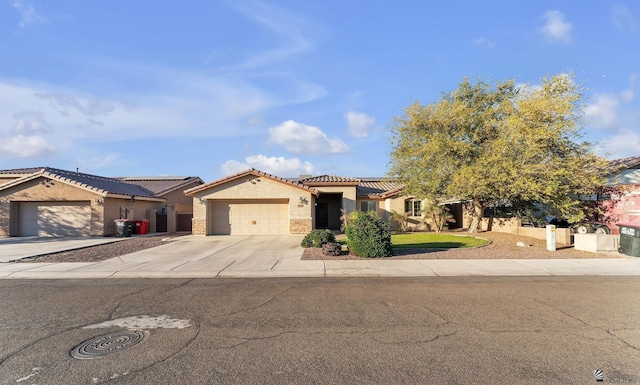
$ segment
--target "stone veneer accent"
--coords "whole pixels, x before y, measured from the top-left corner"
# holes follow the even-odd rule
[[[293,234],[306,234],[312,231],[312,220],[310,219],[291,219],[290,222],[290,233]]]
[[[204,220],[200,220],[192,219],[192,234],[195,235],[207,235],[206,232],[206,221]]]

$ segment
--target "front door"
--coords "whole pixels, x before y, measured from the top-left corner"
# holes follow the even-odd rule
[[[317,202],[315,208],[315,214],[316,226],[314,227],[321,229],[329,227],[328,222],[328,202]]]

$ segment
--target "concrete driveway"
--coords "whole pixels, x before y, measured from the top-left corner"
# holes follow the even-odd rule
[[[22,237],[0,238],[0,262],[8,262],[20,259],[63,251],[77,249],[120,241],[124,238],[106,237],[33,237]]]
[[[324,266],[322,261],[300,261],[303,250],[300,245],[303,236],[291,235],[280,235],[278,236],[185,236],[164,245],[121,256],[97,263],[90,263],[85,266],[79,266],[73,271],[78,274],[95,273],[99,276],[108,272],[110,277],[129,278],[165,276],[169,273],[173,276],[195,277],[209,277],[264,276],[266,271],[275,276],[290,276],[294,271],[296,276],[324,276]]]

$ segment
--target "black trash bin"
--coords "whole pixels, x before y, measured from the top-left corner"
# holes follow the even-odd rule
[[[116,235],[119,237],[131,237],[133,230],[133,226],[131,222],[124,220],[117,220],[115,221],[116,225]]]
[[[620,241],[618,251],[623,254],[631,256],[640,257],[640,223],[636,222],[634,223],[618,223],[620,235]]]

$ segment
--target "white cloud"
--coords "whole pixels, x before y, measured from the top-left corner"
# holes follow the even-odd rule
[[[57,148],[42,137],[38,136],[32,136],[17,135],[13,136],[0,136],[0,153],[2,157],[17,158],[44,158],[53,156],[58,152]]]
[[[282,146],[296,154],[319,155],[344,154],[350,151],[349,147],[340,139],[331,139],[321,130],[317,127],[311,126],[296,122],[292,120],[288,120],[277,126],[269,128],[269,135],[268,143]]]
[[[134,65],[123,70],[126,75],[155,85],[151,91],[125,92],[126,98],[88,93],[76,89],[43,83],[0,79],[0,123],[0,136],[8,136],[46,133],[48,141],[59,148],[83,147],[86,142],[107,142],[166,137],[230,137],[256,134],[262,130],[263,124],[256,125],[256,117],[263,116],[272,108],[307,102],[323,96],[325,92],[322,87],[282,75],[277,80],[285,89],[268,90],[252,82],[252,78],[229,74],[207,74],[145,67],[141,68]]]
[[[617,28],[621,30],[625,30],[633,32],[640,28],[640,22],[636,16],[625,6],[620,4],[615,4],[612,11],[612,19],[613,25]]]
[[[270,157],[260,154],[256,155],[247,156],[244,163],[234,160],[230,160],[224,163],[221,167],[222,174],[226,176],[238,173],[246,170],[250,168],[254,168],[277,176],[288,177],[295,177],[302,174],[317,174],[314,166],[308,161],[303,162],[296,158],[287,159],[283,157]]]
[[[557,10],[550,10],[552,11],[547,11],[543,17],[547,20],[545,24],[541,29],[541,32],[549,42],[558,42],[566,44],[571,43],[571,32],[573,27],[572,24],[566,21],[564,13]]]
[[[617,122],[617,112],[620,102],[618,96],[610,94],[599,94],[594,96],[594,102],[587,105],[584,111],[585,115],[589,120],[588,124],[597,128],[609,128],[614,126]]]
[[[41,14],[37,13],[33,5],[29,2],[21,0],[14,0],[11,5],[20,13],[21,17],[19,25],[22,29],[28,25],[41,23],[45,21],[44,17]]]
[[[285,62],[296,56],[312,50],[315,45],[304,35],[318,28],[317,24],[312,28],[313,21],[303,15],[295,14],[273,5],[262,2],[255,1],[253,2],[237,2],[232,5],[235,9],[257,22],[260,26],[277,39],[279,43],[277,47],[270,47],[243,60],[236,68],[250,69],[255,68],[261,68],[273,64]]]
[[[99,115],[108,115],[116,109],[116,105],[112,102],[97,100],[79,100],[71,95],[48,93],[43,92],[41,93],[34,93],[35,96],[44,100],[48,100],[50,106],[62,114],[68,116],[71,110],[76,110],[84,115],[92,117]]]
[[[495,46],[495,42],[484,37],[479,37],[472,40],[472,44],[478,46],[484,46],[490,48],[494,48]]]
[[[371,116],[361,113],[354,111],[349,111],[344,115],[348,125],[347,132],[352,136],[358,138],[363,138],[367,137],[374,128],[375,122],[375,118]]]
[[[629,88],[616,94],[612,93],[600,93],[593,96],[593,102],[588,104],[584,110],[585,116],[588,120],[587,124],[592,127],[602,129],[615,130],[619,125],[619,109],[625,104],[631,103],[635,98],[635,88],[636,76],[631,76]]]
[[[15,125],[14,129],[16,133],[25,134],[48,133],[52,131],[51,127],[43,118],[41,112],[30,110],[18,113],[15,113],[13,117],[15,121]]]
[[[636,131],[628,129],[622,129],[614,135],[604,140],[602,144],[603,144],[606,150],[614,152],[611,154],[613,158],[622,158],[640,155],[640,134]]]

